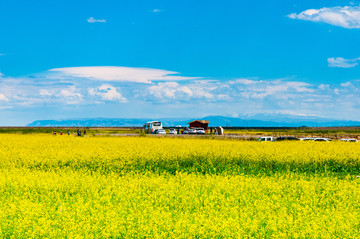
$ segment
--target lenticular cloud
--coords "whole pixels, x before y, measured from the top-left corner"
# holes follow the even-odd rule
[[[54,73],[56,78],[85,78],[95,80],[105,81],[126,82],[151,83],[154,81],[168,81],[191,80],[198,79],[198,77],[187,77],[176,75],[180,73],[171,71],[157,69],[147,68],[126,67],[108,66],[95,66],[91,67],[75,67],[59,68],[48,70]]]
[[[330,8],[312,9],[307,10],[302,12],[298,14],[294,13],[288,15],[289,18],[296,19],[311,21],[316,22],[322,22],[336,26],[344,27],[349,29],[360,28],[360,7],[358,6],[353,7],[349,6],[343,7],[334,7]]]

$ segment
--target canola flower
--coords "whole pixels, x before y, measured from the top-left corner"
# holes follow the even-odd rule
[[[11,238],[45,237],[50,238],[106,238],[110,237],[131,238],[145,237],[158,238],[249,238],[305,238],[356,238],[360,236],[359,224],[360,214],[359,170],[359,144],[302,142],[265,143],[225,140],[137,137],[128,138],[98,137],[80,138],[69,136],[27,135],[0,135],[0,237]]]

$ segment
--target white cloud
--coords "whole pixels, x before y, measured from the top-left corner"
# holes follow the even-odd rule
[[[60,91],[56,96],[62,99],[63,99],[66,104],[79,104],[82,100],[83,102],[83,95],[77,91],[80,91],[74,86],[72,86],[61,90]]]
[[[186,77],[171,75],[172,71],[138,68],[115,68],[115,72],[109,72],[102,67],[87,68],[69,68],[53,69],[52,71],[21,78],[1,77],[0,84],[0,107],[11,107],[15,110],[27,107],[49,107],[59,109],[76,104],[78,108],[91,109],[101,102],[105,108],[112,109],[112,102],[121,102],[123,107],[130,109],[141,107],[143,115],[153,115],[155,105],[165,116],[172,109],[177,109],[177,116],[181,116],[182,112],[194,113],[206,115],[211,114],[229,115],[239,113],[270,112],[282,112],[289,111],[301,114],[320,114],[326,116],[353,117],[352,112],[359,112],[360,104],[360,81],[355,80],[341,83],[311,84],[304,82],[285,79],[270,80],[253,78],[223,81],[197,78],[190,80]],[[163,81],[168,77],[176,77],[176,80]],[[160,78],[162,81],[153,80]]]
[[[150,81],[175,81],[186,80],[199,79],[196,77],[189,77],[177,76],[177,72],[170,71],[157,69],[147,68],[124,67],[108,66],[96,66],[94,67],[78,67],[58,68],[49,70],[50,72],[54,72],[57,74],[48,76],[46,77],[58,78],[86,78],[92,80],[122,82],[152,83]]]
[[[177,101],[182,102],[197,102],[202,103],[219,102],[227,102],[232,105],[235,102],[269,102],[274,100],[281,101],[295,101],[300,100],[316,93],[317,88],[314,86],[304,82],[281,80],[274,80],[270,81],[262,80],[257,80],[239,79],[241,80],[227,81],[223,82],[217,81],[200,80],[192,82],[184,82],[180,84],[176,82],[166,82],[156,84],[143,90],[145,92],[145,96],[140,94],[140,97],[150,100],[159,100],[163,102]]]
[[[87,22],[92,23],[104,23],[107,21],[104,19],[96,19],[93,17],[91,17],[87,19]]]
[[[211,82],[210,85],[207,81],[203,82],[199,82],[182,85],[176,82],[169,82],[159,83],[145,89],[145,95],[147,99],[153,100],[153,99],[166,101],[170,100],[179,101],[185,102],[191,100],[212,101],[216,98],[211,92],[214,88]]]
[[[156,85],[152,86],[147,89],[148,93],[156,98],[163,99],[175,99],[177,98],[186,96],[191,97],[195,94],[193,92],[189,87],[185,86],[181,86],[176,82],[167,82],[163,83],[159,83]]]
[[[89,94],[93,96],[99,96],[102,100],[109,101],[116,101],[126,103],[127,101],[127,99],[122,96],[121,93],[118,92],[116,88],[112,86],[107,84],[104,84],[97,88],[92,88],[88,90]]]
[[[159,9],[154,9],[151,11],[155,13],[162,12],[164,11],[160,9]]]
[[[0,94],[0,101],[9,101],[7,97],[3,94]]]
[[[39,91],[39,94],[42,96],[50,96],[53,94],[48,91],[49,90],[42,89]]]
[[[358,62],[360,59],[360,58],[350,59],[345,59],[341,57],[332,57],[327,59],[328,63],[328,66],[331,67],[347,68],[351,68],[357,66],[358,64],[357,60]]]
[[[323,22],[331,25],[338,26],[350,29],[360,28],[360,6],[349,6],[341,7],[336,7],[316,9],[310,9],[302,12],[298,14],[294,13],[289,14],[288,17],[293,19],[297,19],[310,21],[317,22]]]
[[[339,84],[343,87],[348,87],[352,86],[352,85],[350,81],[347,82]]]
[[[244,80],[232,82],[233,87],[237,90],[232,92],[236,97],[239,93],[243,97],[249,99],[264,99],[270,97],[274,99],[285,99],[296,98],[300,96],[298,95],[313,93],[314,91],[313,87],[309,84],[304,82],[291,81],[279,80],[267,81],[261,80],[255,81],[251,81],[251,84],[244,84]]]
[[[237,83],[247,85],[255,84],[257,82],[253,80],[246,79],[242,78],[244,79],[238,79],[234,81],[231,81],[231,83]]]
[[[321,90],[325,90],[330,88],[330,85],[328,84],[321,84],[317,87]]]

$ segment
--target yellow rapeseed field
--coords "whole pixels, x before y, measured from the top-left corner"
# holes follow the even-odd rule
[[[316,142],[268,142],[264,143],[245,141],[187,138],[121,137],[88,137],[37,135],[22,135],[0,134],[0,238],[36,238],[40,237],[55,238],[102,238],[107,237],[130,238],[148,237],[155,238],[290,238],[360,238],[360,233],[360,172],[360,144],[335,142],[328,143]]]

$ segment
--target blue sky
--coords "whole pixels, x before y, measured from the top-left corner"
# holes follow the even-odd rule
[[[357,120],[360,116],[360,79],[359,75],[360,47],[360,1],[309,1],[305,0],[291,1],[286,0],[270,1],[154,1],[150,0],[116,1],[55,1],[41,0],[33,1],[1,0],[0,5],[0,125],[24,125],[34,120],[99,117],[173,117],[192,118],[212,115],[237,116],[262,113],[280,113]]]

